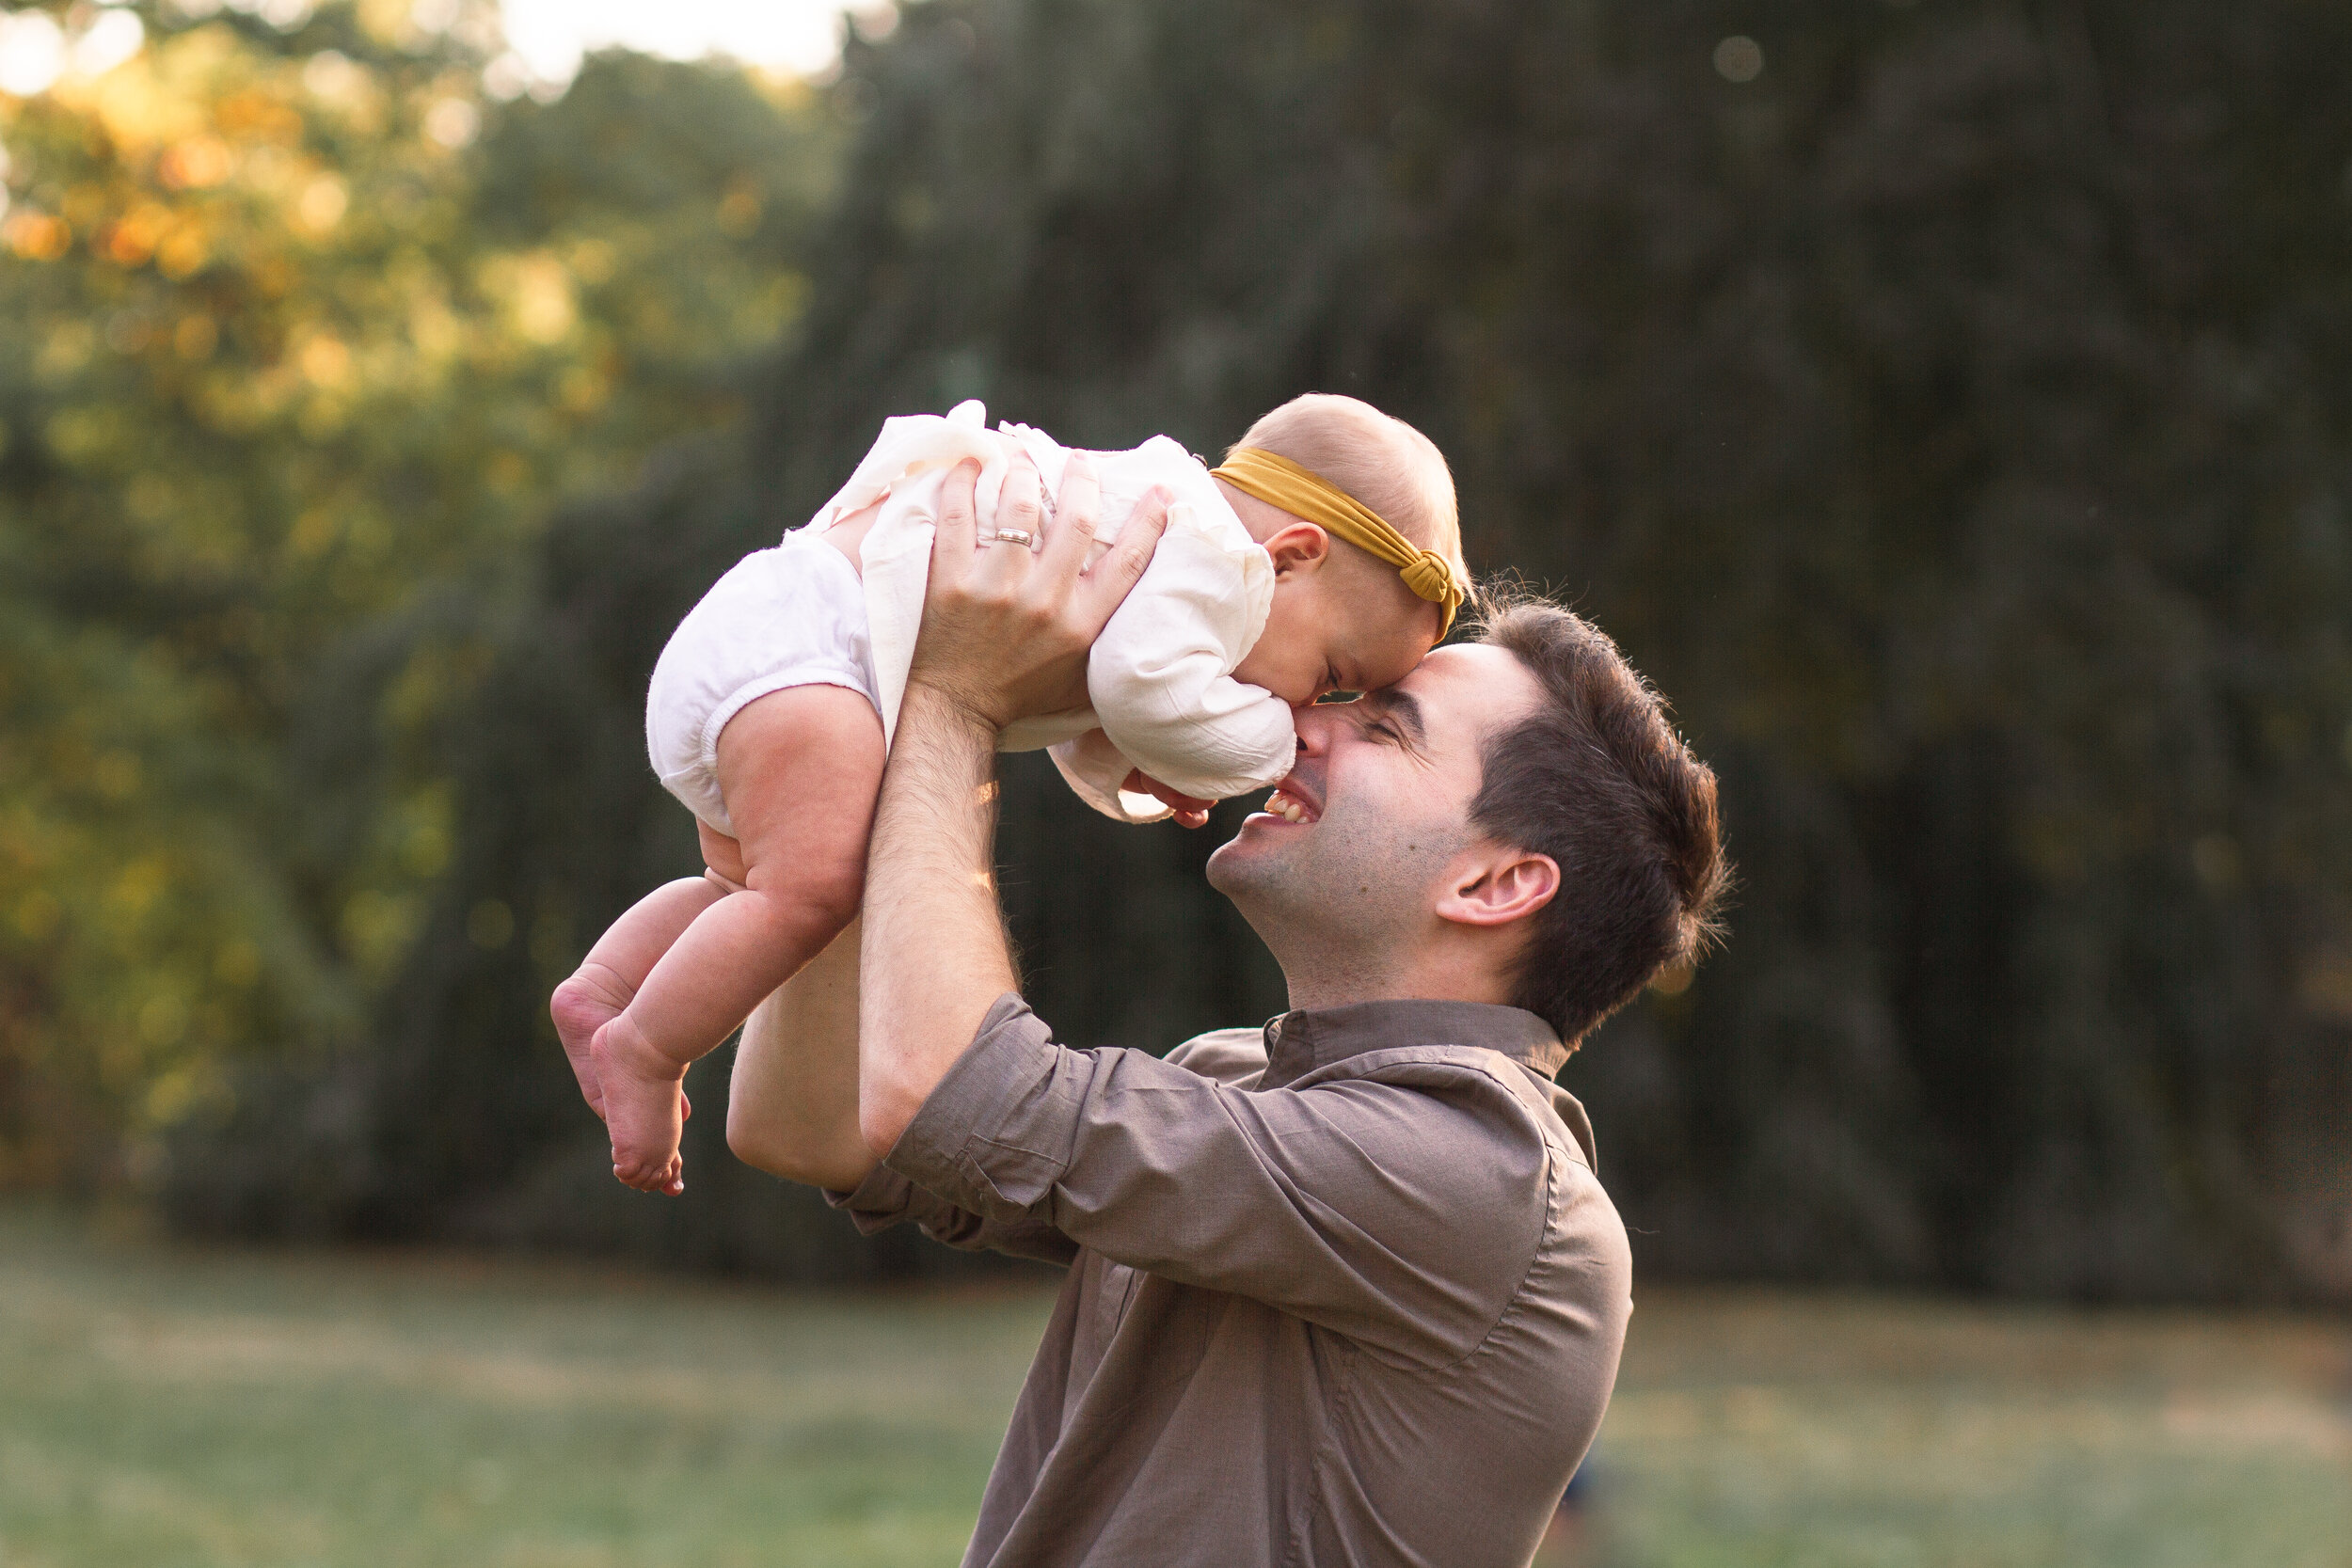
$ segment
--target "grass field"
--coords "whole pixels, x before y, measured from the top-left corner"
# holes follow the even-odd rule
[[[1050,1297],[1021,1288],[955,1294],[822,1296],[435,1255],[268,1255],[104,1242],[32,1214],[0,1212],[0,1568],[604,1568],[953,1563]],[[1554,1557],[1616,1568],[2352,1568],[2352,1324],[2317,1319],[2072,1313],[1849,1297],[1645,1291],[1619,1392],[1594,1464],[1594,1499],[1581,1548]]]
[[[1593,1465],[1599,1513],[1588,1561],[1703,1568],[2352,1568],[2352,1322],[2243,1315],[2068,1311],[1850,1297],[1678,1292],[1645,1296]]]

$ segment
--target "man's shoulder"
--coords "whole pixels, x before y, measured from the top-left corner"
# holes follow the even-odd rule
[[[1249,1086],[1263,1074],[1268,1059],[1262,1028],[1228,1028],[1207,1032],[1183,1042],[1168,1052],[1165,1060],[1213,1081],[1234,1086]]]

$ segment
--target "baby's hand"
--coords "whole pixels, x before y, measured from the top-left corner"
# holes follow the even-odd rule
[[[684,1192],[679,1147],[684,1121],[692,1113],[681,1087],[685,1068],[661,1056],[624,1013],[597,1030],[590,1049],[610,1134],[615,1178],[632,1188],[676,1196]]]
[[[1186,828],[1200,828],[1207,824],[1210,809],[1216,801],[1190,797],[1143,774],[1138,768],[1130,771],[1121,787],[1125,792],[1150,795],[1171,808],[1176,822]]]

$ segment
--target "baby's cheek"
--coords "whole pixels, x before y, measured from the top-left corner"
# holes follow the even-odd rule
[[[1238,678],[1263,689],[1295,706],[1313,701],[1324,689],[1326,673],[1331,663],[1329,645],[1337,640],[1330,619],[1335,604],[1311,579],[1304,582],[1294,578],[1277,584],[1263,630],[1236,671]]]
[[[1268,629],[1233,670],[1234,678],[1246,684],[1258,686],[1288,701],[1297,701],[1289,696],[1285,689],[1291,684],[1285,677],[1286,673],[1279,641],[1273,626],[1269,625]]]

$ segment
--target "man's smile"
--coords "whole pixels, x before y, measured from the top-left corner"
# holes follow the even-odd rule
[[[1295,776],[1286,780],[1270,794],[1260,813],[1297,825],[1311,825],[1320,818],[1320,805]]]

